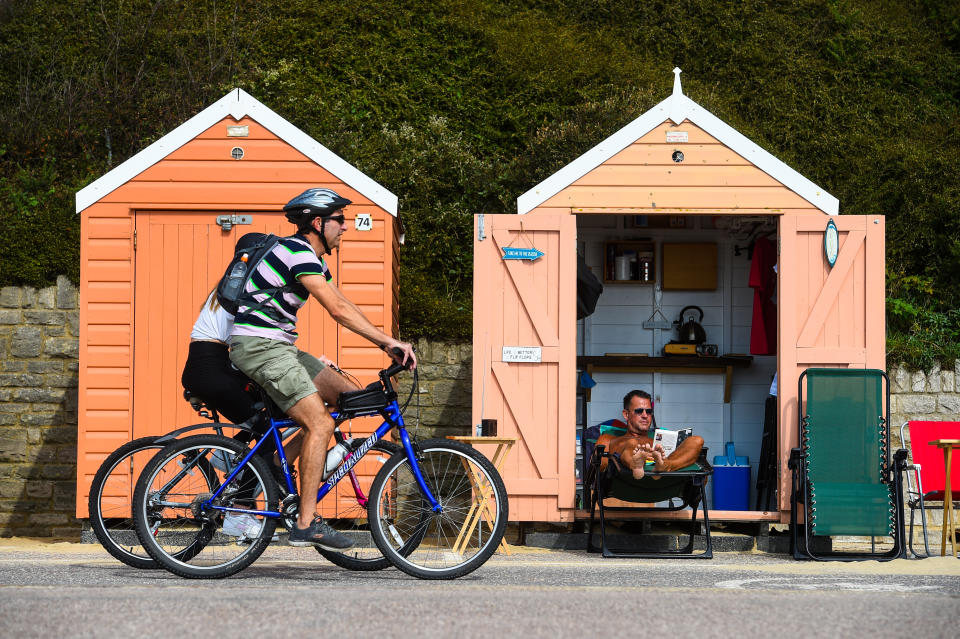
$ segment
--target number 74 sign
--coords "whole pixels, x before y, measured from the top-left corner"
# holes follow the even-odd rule
[[[372,218],[371,214],[367,213],[358,213],[355,218],[355,229],[358,231],[368,231],[372,230]]]

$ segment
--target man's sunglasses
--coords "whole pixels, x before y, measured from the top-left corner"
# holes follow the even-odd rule
[[[336,222],[341,225],[343,225],[345,221],[345,217],[342,213],[338,215],[330,216],[325,219],[327,219]]]
[[[632,411],[637,415],[647,414],[652,415],[653,413],[653,408],[636,408]]]

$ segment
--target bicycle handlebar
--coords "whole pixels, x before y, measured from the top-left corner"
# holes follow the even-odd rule
[[[392,377],[399,373],[410,369],[411,367],[409,364],[405,365],[396,361],[388,368],[381,372],[381,378],[387,378]],[[396,348],[391,349],[390,355],[397,357],[402,357],[404,352],[400,349],[395,347]]]

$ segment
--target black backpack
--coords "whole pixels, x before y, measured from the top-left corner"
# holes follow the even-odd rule
[[[248,233],[241,237],[237,242],[234,255],[217,286],[216,292],[218,303],[228,312],[235,316],[241,305],[251,305],[252,295],[244,292],[248,280],[264,258],[280,242],[281,238],[272,234]],[[259,289],[256,294],[269,294],[268,298],[256,306],[257,310],[268,302],[277,293],[281,291],[282,287]]]

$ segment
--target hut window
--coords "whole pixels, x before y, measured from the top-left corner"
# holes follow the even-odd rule
[[[672,156],[673,161],[677,163],[681,163],[684,159],[684,155],[682,151],[678,150],[674,150]]]
[[[244,156],[244,150],[240,147],[234,147],[231,151],[231,157],[236,160],[241,160]]]

